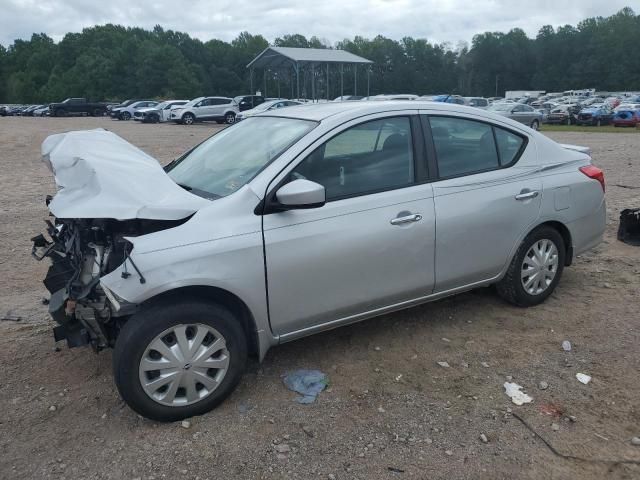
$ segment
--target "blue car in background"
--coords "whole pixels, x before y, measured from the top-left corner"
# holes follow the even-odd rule
[[[601,106],[597,107],[587,108],[580,111],[576,118],[577,125],[590,125],[595,126],[608,125],[613,117],[613,114],[612,110],[605,106]]]

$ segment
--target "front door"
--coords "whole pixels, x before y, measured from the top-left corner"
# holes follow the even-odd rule
[[[291,338],[325,324],[345,322],[362,314],[430,294],[434,283],[434,207],[431,184],[419,184],[425,168],[417,166],[424,161],[423,149],[414,149],[411,118],[407,115],[380,119],[361,123],[345,129],[318,147],[286,174],[284,181],[303,178],[322,184],[326,188],[327,203],[318,209],[294,210],[265,215],[263,221],[270,318],[272,329],[275,334]],[[414,132],[417,124],[414,116]]]
[[[436,215],[436,255],[435,259],[436,279],[435,292],[441,292],[491,279],[499,275],[510,259],[520,239],[532,227],[539,215],[543,186],[535,171],[535,167],[518,167],[517,161],[525,154],[535,154],[534,149],[526,149],[527,136],[500,127],[459,117],[429,116],[438,174],[433,184]]]

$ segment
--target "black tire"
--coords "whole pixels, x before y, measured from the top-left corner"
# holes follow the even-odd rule
[[[508,302],[521,307],[528,307],[537,305],[543,302],[552,294],[558,283],[561,277],[565,263],[566,249],[563,238],[557,230],[549,226],[541,226],[528,234],[519,247],[512,260],[504,277],[498,282],[496,286],[498,294]],[[554,243],[558,252],[558,261],[556,274],[552,281],[545,290],[536,295],[530,294],[524,289],[521,279],[521,269],[525,256],[531,247],[540,240],[549,240]]]
[[[182,121],[181,123],[185,125],[192,125],[194,122],[195,124],[195,117],[192,113],[186,112],[182,117]]]
[[[54,116],[59,117],[65,117],[67,116],[67,112],[63,109],[58,109],[54,111]]]
[[[537,120],[533,120],[531,124],[531,128],[536,131],[539,130],[539,121]]]
[[[152,114],[151,116],[150,114],[149,121],[152,123],[159,123],[159,116],[154,114]]]
[[[235,123],[235,113],[231,112],[229,112],[225,114],[224,120],[226,124],[230,125],[234,123]]]
[[[103,116],[103,110],[97,108],[95,109],[94,109],[92,113],[94,117],[99,117]]]
[[[127,321],[117,339],[113,354],[113,372],[116,385],[123,399],[134,411],[149,419],[165,422],[175,421],[207,413],[229,396],[240,380],[245,369],[247,357],[247,341],[240,321],[224,307],[194,299],[183,299],[178,302],[167,302],[154,305],[136,314]],[[224,337],[230,359],[228,369],[217,388],[201,400],[189,405],[172,407],[156,402],[144,391],[139,378],[139,364],[148,345],[155,337],[167,329],[182,324],[196,324],[196,323],[208,325],[216,329]]]
[[[119,115],[119,119],[122,120],[127,121],[131,119],[131,115],[128,111],[124,111]]]

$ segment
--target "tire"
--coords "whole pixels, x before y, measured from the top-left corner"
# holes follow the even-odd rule
[[[151,115],[149,119],[150,122],[156,124],[154,123],[159,123],[159,116],[157,115]]]
[[[531,128],[536,131],[539,130],[539,121],[537,120],[533,120],[531,124]]]
[[[93,110],[92,115],[95,117],[99,117],[103,116],[103,111],[101,109],[97,108]]]
[[[182,124],[187,125],[192,125],[195,121],[195,117],[192,113],[186,112],[182,117]]]
[[[67,112],[63,109],[57,109],[59,110],[55,110],[54,113],[56,117],[65,117],[67,116]]]
[[[234,123],[235,123],[235,113],[231,112],[229,112],[225,114],[224,120],[226,124],[230,125]]]
[[[117,339],[113,354],[113,372],[116,385],[123,399],[135,412],[149,419],[165,422],[175,421],[209,412],[229,396],[240,380],[245,369],[247,354],[247,341],[240,321],[224,307],[194,299],[186,299],[181,301],[156,304],[130,318],[121,331]],[[182,376],[162,387],[143,387],[143,381],[150,382],[159,377],[160,371],[141,371],[141,361],[149,362],[164,357],[151,346],[165,345],[166,338],[174,342],[171,348],[180,348],[177,339],[180,333],[165,333],[175,328],[185,333],[185,340],[196,341],[201,329],[207,332],[198,351],[218,343],[220,336],[224,342],[220,350],[213,350],[214,354],[221,352],[218,358],[202,356],[198,362],[226,361],[226,370],[209,367],[199,367],[195,360],[190,360],[186,363],[175,360],[180,366],[176,373]],[[181,385],[192,385],[193,397],[203,396],[192,400],[188,399],[188,388]],[[207,393],[207,387],[199,379],[206,383],[213,382],[212,390]],[[150,388],[159,398],[151,398]],[[207,336],[212,332],[210,343],[206,344]],[[189,328],[193,334],[189,338]],[[158,341],[160,334],[165,336]]]
[[[496,285],[498,294],[508,302],[521,307],[528,307],[540,304],[554,291],[561,277],[565,263],[566,249],[562,236],[556,229],[548,226],[541,226],[528,234],[517,250],[509,266],[505,275]],[[532,258],[527,256],[534,246],[544,246],[545,242],[551,242],[555,248],[556,253],[555,262],[555,273],[549,283],[540,291],[532,292],[526,290],[524,284],[532,277],[523,277],[525,257]],[[551,268],[545,265],[541,267],[539,273],[547,272]],[[535,266],[532,262],[526,266],[535,270]],[[534,290],[537,282],[535,280],[533,284]],[[545,275],[542,280],[546,281],[548,279]]]
[[[127,121],[131,119],[131,114],[127,111],[125,111],[120,114],[119,119],[122,120]]]

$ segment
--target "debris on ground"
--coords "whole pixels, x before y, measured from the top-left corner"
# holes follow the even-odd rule
[[[504,385],[506,395],[510,397],[513,403],[517,405],[521,405],[532,402],[532,397],[520,391],[523,387],[515,383],[505,382]]]
[[[282,454],[285,453],[289,453],[291,450],[290,446],[287,444],[278,444],[274,446],[275,451]]]
[[[567,340],[564,340],[562,343],[562,347],[564,351],[568,352],[571,351],[572,347],[571,342]]]
[[[563,408],[557,405],[550,403],[545,403],[540,406],[540,412],[544,414],[556,417],[560,417],[563,413],[564,412]]]
[[[620,221],[617,236],[618,240],[633,246],[640,246],[640,208],[633,209],[625,209],[620,212]]]
[[[451,366],[445,361],[438,361],[437,364],[442,367],[444,368],[448,368]]]
[[[560,427],[557,423],[552,423],[551,426],[552,430],[555,431],[559,431]]]
[[[481,365],[486,368],[489,368],[490,366],[488,362],[481,362]]]
[[[549,386],[547,382],[545,381],[540,381],[538,385],[539,389],[544,390],[546,390],[548,387]]]
[[[326,388],[329,382],[327,375],[319,370],[311,370],[301,369],[286,374],[283,378],[283,382],[287,388],[302,395],[295,400],[302,404],[309,404],[314,402],[318,394]]]
[[[591,376],[581,373],[577,373],[576,376],[577,380],[586,385],[587,384],[591,381]]]
[[[486,444],[489,441],[487,436],[483,433],[481,433],[479,438],[480,438],[481,442]]]
[[[0,319],[3,321],[11,321],[20,322],[22,319],[22,317],[11,310],[10,310]]]
[[[183,420],[181,423],[181,427],[187,429],[189,429],[191,426],[191,422],[187,420]]]

